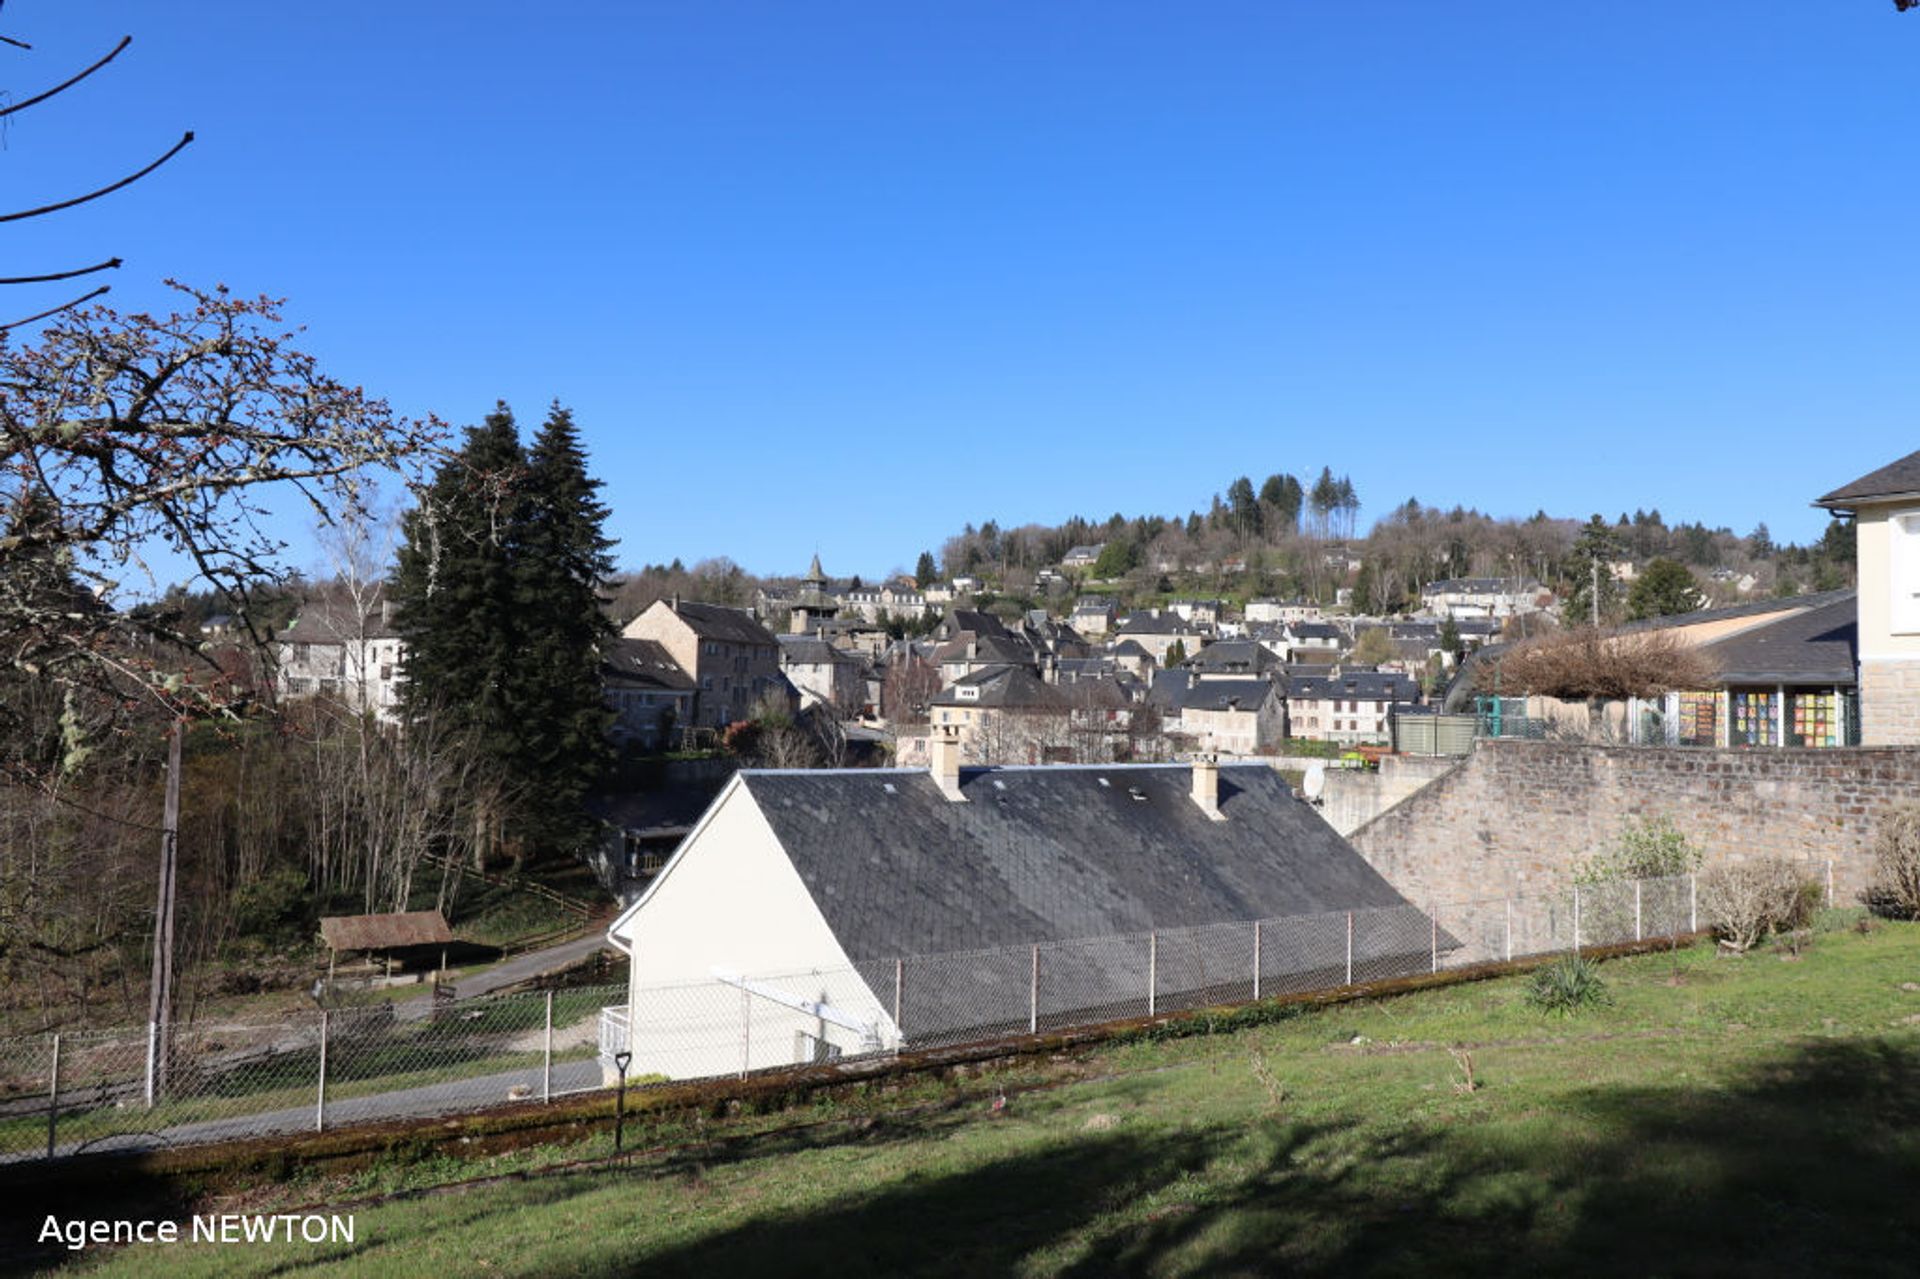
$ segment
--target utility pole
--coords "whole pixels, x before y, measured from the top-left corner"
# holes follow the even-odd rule
[[[170,1054],[170,1026],[172,1002],[174,933],[182,723],[176,719],[170,731],[157,906],[155,924],[151,983],[150,1024],[154,1054],[151,1095],[156,1100],[165,1095]]]

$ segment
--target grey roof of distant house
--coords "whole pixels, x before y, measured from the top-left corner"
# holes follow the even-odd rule
[[[695,687],[692,678],[682,669],[663,645],[656,641],[643,639],[615,638],[604,648],[602,658],[603,673],[607,676],[630,682],[637,682],[672,691],[687,691]]]
[[[817,637],[805,635],[782,635],[777,637],[782,661],[790,664],[809,665],[838,665],[857,664],[858,658]]]
[[[1345,632],[1334,623],[1309,621],[1304,620],[1289,624],[1289,632],[1294,638],[1309,639],[1345,639]]]
[[[1115,634],[1153,634],[1193,635],[1203,633],[1190,622],[1169,611],[1157,617],[1146,613],[1134,613],[1120,620],[1115,629]]]
[[[930,700],[932,706],[969,706],[1010,709],[1052,709],[1064,706],[1067,700],[1055,686],[1046,684],[1031,668],[1020,665],[1003,665],[975,670],[958,679]],[[978,688],[977,697],[960,698],[957,689]]]
[[[670,607],[700,638],[746,645],[774,646],[776,637],[744,610],[719,605],[682,601]]]
[[[1109,651],[1114,657],[1130,657],[1135,658],[1151,656],[1150,652],[1136,640],[1130,639],[1125,639],[1113,645]]]
[[[1851,509],[1858,503],[1879,498],[1889,498],[1920,494],[1920,451],[1917,451],[1846,484],[1816,500],[1815,505]]]
[[[1250,640],[1220,640],[1206,646],[1188,658],[1184,665],[1192,671],[1203,674],[1236,672],[1254,674],[1277,668],[1281,663],[1278,656],[1258,642]]]
[[[1662,630],[1747,617],[1761,618],[1768,614],[1821,608],[1844,599],[1853,599],[1853,589],[1845,589],[1788,597],[1759,600],[1741,604],[1649,618],[1625,624],[1618,628],[1619,633],[1634,633],[1652,630]]]
[[[351,641],[396,638],[398,634],[389,619],[383,618],[381,605],[377,598],[364,613],[357,613],[350,601],[339,599],[316,599],[303,604],[299,612],[276,638],[282,641],[329,644],[341,644]]]
[[[1333,678],[1317,677],[1291,679],[1288,694],[1291,699],[1306,700],[1415,701],[1418,696],[1418,685],[1407,676],[1392,672],[1368,671],[1351,671]]]
[[[1263,678],[1213,679],[1200,680],[1185,688],[1169,687],[1170,704],[1181,710],[1224,711],[1231,710],[1256,711],[1271,698],[1277,698],[1283,695],[1277,682]]]
[[[1211,821],[1191,799],[1191,769],[1183,765],[964,769],[960,778],[965,802],[948,801],[924,770],[745,771],[740,775],[849,957],[860,962],[1366,908],[1404,906],[1404,899],[1266,765],[1220,768],[1220,822]]]

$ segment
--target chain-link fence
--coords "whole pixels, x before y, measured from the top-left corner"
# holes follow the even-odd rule
[[[1698,926],[1693,878],[1578,886],[1559,892],[1420,908],[1408,905],[864,962],[845,969],[763,974],[715,973],[711,980],[672,986],[590,987],[434,1003],[314,1010],[263,1021],[187,1025],[162,1038],[149,1028],[0,1038],[0,1162],[101,1150],[137,1149],[302,1131],[364,1121],[431,1116],[596,1089],[618,1082],[623,1064],[629,1085],[718,1077],[1000,1038],[1377,981],[1562,950],[1682,934]]]

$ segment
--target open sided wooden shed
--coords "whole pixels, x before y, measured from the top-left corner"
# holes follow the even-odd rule
[[[322,939],[329,948],[329,982],[340,951],[358,952],[382,956],[391,966],[392,960],[432,954],[437,950],[444,959],[445,948],[455,940],[440,910],[423,911],[334,917],[323,917],[320,922]]]

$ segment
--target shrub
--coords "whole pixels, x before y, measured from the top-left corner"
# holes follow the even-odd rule
[[[1776,930],[1805,928],[1823,902],[1824,893],[1817,881],[1808,880],[1794,864],[1782,858],[1764,858],[1713,867],[1700,879],[1699,904],[1706,921],[1727,948],[1742,954]]]
[[[1703,850],[1665,816],[1656,816],[1640,821],[1630,821],[1622,828],[1612,848],[1587,858],[1575,872],[1576,883],[1591,885],[1627,880],[1665,878],[1685,875],[1699,868]]]
[[[1881,819],[1876,832],[1873,870],[1867,894],[1868,904],[1880,913],[1907,918],[1920,918],[1920,804],[1908,803],[1896,807]]]
[[[1534,973],[1527,992],[1527,1001],[1545,1012],[1564,1017],[1574,1015],[1585,1008],[1605,1006],[1611,1004],[1611,998],[1594,962],[1578,954],[1568,954]]]

